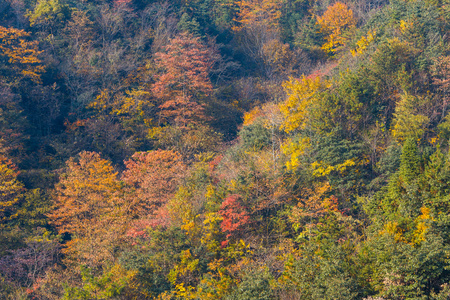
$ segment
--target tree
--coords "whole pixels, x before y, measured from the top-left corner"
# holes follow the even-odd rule
[[[223,202],[220,208],[219,213],[223,219],[221,224],[221,228],[224,233],[227,233],[227,239],[239,232],[246,224],[250,222],[250,217],[246,209],[239,202],[240,195],[229,195]]]
[[[72,13],[71,20],[67,24],[62,32],[68,41],[66,59],[66,66],[61,74],[65,77],[66,84],[71,93],[71,103],[70,108],[71,112],[79,112],[87,103],[87,99],[83,95],[88,95],[93,94],[96,88],[95,84],[99,79],[101,71],[98,67],[97,63],[99,54],[99,50],[94,48],[94,44],[98,34],[93,28],[93,23],[88,17],[85,11],[76,10]]]
[[[226,299],[229,300],[256,300],[254,299],[263,300],[268,300],[276,298],[273,293],[274,292],[270,285],[270,280],[274,280],[271,275],[267,270],[253,269],[243,276],[242,280],[239,284],[233,291]]]
[[[81,270],[83,283],[82,282],[82,287],[69,287],[65,289],[63,300],[74,299],[113,299],[121,296],[126,298],[126,288],[129,284],[134,272],[126,270],[121,265],[115,265],[107,269],[104,273],[97,277],[93,273],[92,271],[82,266]]]
[[[14,159],[20,160],[23,153],[24,140],[26,139],[24,132],[27,123],[18,104],[20,96],[12,92],[12,87],[3,82],[0,82],[0,153]]]
[[[350,244],[342,241],[331,241],[325,245],[321,245],[316,242],[310,243],[303,245],[299,251],[286,260],[285,271],[284,269],[282,280],[288,283],[289,289],[293,289],[298,292],[290,299],[362,299],[361,294],[364,291],[357,279],[357,275],[360,271],[355,262],[353,250]]]
[[[69,233],[72,239],[66,244],[69,261],[72,259],[83,263],[91,267],[98,267],[107,261],[114,259],[114,248],[118,241],[124,233],[125,213],[128,208],[120,194],[122,189],[112,166],[109,161],[103,159],[96,152],[81,152],[78,159],[70,159],[67,163],[66,170],[56,188],[55,208],[53,212],[48,215],[52,224],[56,226],[60,234]]]
[[[38,43],[34,41],[27,41],[31,35],[23,30],[22,30],[0,26],[0,68],[1,72],[0,78],[10,82],[15,82],[23,78],[29,78],[35,82],[41,82],[40,74],[44,71],[44,67],[41,64],[41,60],[37,57],[42,53],[38,49]]]
[[[265,74],[269,79],[273,79],[282,78],[284,79],[293,74],[295,74],[295,68],[299,68],[299,61],[296,54],[300,54],[291,50],[289,44],[284,44],[277,39],[273,39],[268,41],[263,45],[261,50],[262,60],[264,63]]]
[[[272,0],[243,0],[234,2],[238,8],[237,16],[234,21],[239,24],[233,28],[236,31],[255,26],[263,26],[270,30],[278,30],[279,23],[278,22],[281,15],[281,7],[282,1]]]
[[[4,256],[0,258],[0,272],[8,282],[15,283],[20,286],[28,288],[26,292],[30,294],[39,287],[39,280],[45,275],[45,270],[57,262],[60,251],[60,245],[58,242],[58,237],[53,236],[47,231],[41,228],[38,228],[34,235],[25,239],[25,247],[10,251],[9,255]]]
[[[426,126],[430,122],[430,118],[427,116],[422,114],[424,111],[423,107],[424,107],[428,99],[421,97],[416,97],[412,95],[404,94],[398,102],[395,108],[394,118],[392,126],[392,134],[397,140],[402,142],[409,138],[414,139],[419,139],[423,137],[425,133]]]
[[[170,150],[156,150],[156,151],[136,153],[129,160],[125,162],[126,169],[122,175],[122,180],[129,185],[129,189],[128,194],[132,212],[138,217],[147,219],[156,224],[167,224],[167,220],[157,220],[162,217],[161,210],[170,198],[174,196],[182,177],[186,171],[186,167],[182,160],[182,158],[177,152]]]
[[[338,201],[337,197],[333,195],[326,197],[331,187],[327,181],[326,183],[318,185],[312,190],[308,189],[306,190],[307,198],[303,199],[298,202],[297,206],[293,207],[290,217],[294,228],[299,233],[299,237],[303,238],[306,236],[311,240],[311,234],[316,234],[316,227],[320,227],[329,214],[340,213],[338,209]]]
[[[320,78],[319,76],[313,77],[307,77],[303,76],[298,80],[292,78],[283,85],[286,91],[288,97],[287,97],[286,101],[280,104],[280,109],[284,117],[284,121],[281,127],[288,133],[305,129],[308,124],[309,117],[308,113],[311,105],[318,100],[321,92],[328,87],[328,83]]]
[[[274,0],[243,0],[234,2],[237,7],[236,17],[234,20],[237,24],[232,28],[238,35],[239,43],[245,52],[256,64],[260,64],[261,69],[269,76],[273,75],[271,71],[272,67],[267,59],[271,47],[277,43],[279,39],[279,20],[281,16],[282,1]]]
[[[17,179],[18,174],[14,165],[7,158],[0,154],[0,228],[5,226],[7,222],[11,220],[17,216],[17,205],[20,199],[21,195],[24,190],[23,185]]]
[[[27,15],[29,17],[30,25],[33,26],[37,26],[41,27],[45,30],[49,30],[52,40],[54,32],[57,27],[64,23],[65,19],[69,16],[71,12],[69,6],[63,4],[58,0],[38,0],[33,12],[30,11]]]
[[[209,76],[209,71],[218,55],[201,43],[199,39],[187,33],[182,33],[170,41],[163,52],[155,53],[155,63],[159,73],[155,74],[156,81],[151,90],[159,103],[159,124],[164,126],[152,128],[149,133],[150,137],[158,141],[159,146],[175,150],[185,157],[191,157],[196,152],[212,150],[219,143],[220,135],[214,132],[206,122],[210,120],[206,113],[206,102],[212,91],[212,86]]]
[[[348,6],[341,2],[336,2],[336,3],[328,7],[324,14],[316,19],[321,28],[321,31],[325,36],[326,43],[322,45],[322,49],[326,52],[333,54],[335,52],[341,47],[345,45],[347,38],[346,34],[355,29],[356,27],[356,20],[353,15],[353,11],[347,7]]]
[[[450,100],[449,92],[450,88],[450,56],[441,56],[435,60],[433,67],[432,65],[433,78],[433,82],[437,87],[438,91],[441,93],[442,101],[442,114],[441,118],[443,118]]]
[[[153,87],[153,93],[163,103],[159,105],[162,119],[172,125],[185,128],[188,124],[201,123],[208,119],[205,114],[204,103],[200,102],[210,95],[212,91],[212,85],[208,74],[213,62],[211,51],[201,43],[198,37],[193,37],[191,34],[183,33],[172,39],[166,47],[164,52],[155,53],[155,61],[156,67],[161,71],[156,76],[156,81]]]
[[[311,107],[316,103],[320,101],[320,94],[330,85],[318,76],[314,77],[303,77],[298,80],[292,78],[283,85],[287,94],[287,99],[283,102],[279,104],[280,110],[283,116],[283,121],[280,127],[287,133],[296,134],[309,129],[312,117],[311,112]],[[308,147],[310,142],[309,137],[299,135],[294,138],[287,139],[282,146],[282,150],[289,158],[286,164],[289,169],[295,169],[299,166],[300,158]]]

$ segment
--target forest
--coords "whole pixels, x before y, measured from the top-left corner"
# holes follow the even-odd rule
[[[362,299],[367,300],[450,299],[450,0],[0,0],[0,300],[106,299],[222,299],[227,300]]]

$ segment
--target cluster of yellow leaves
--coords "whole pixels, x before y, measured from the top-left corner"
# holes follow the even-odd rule
[[[398,222],[388,221],[384,226],[383,230],[380,231],[380,234],[388,234],[394,237],[395,241],[400,242],[405,242],[405,239],[403,233],[403,229],[400,227],[399,226]]]
[[[288,133],[293,133],[293,132],[305,129],[307,126],[310,115],[310,110],[313,104],[319,100],[319,96],[322,91],[326,89],[330,84],[326,81],[322,80],[319,76],[311,78],[303,76],[299,79],[291,79],[283,84],[288,97],[284,102],[279,105],[283,120],[281,124],[281,129]],[[295,141],[291,139],[287,139],[282,146],[282,151],[289,159],[287,162],[287,168],[292,170],[299,166],[299,159],[308,147],[309,145],[309,138],[302,138]]]
[[[133,113],[141,117],[144,117],[144,113],[143,106],[149,103],[148,99],[151,93],[142,89],[134,89],[130,91],[126,91],[126,95],[121,98],[118,107],[113,110],[114,113],[118,115],[123,115]],[[152,104],[149,105],[153,106]]]
[[[192,192],[186,187],[182,185],[178,189],[174,197],[170,199],[167,205],[169,213],[171,219],[175,224],[179,224],[187,233],[191,235],[195,233],[190,233],[190,231],[196,229],[195,225],[194,220],[196,214],[193,210],[190,199],[193,197]]]
[[[417,224],[416,229],[413,234],[413,240],[410,242],[414,245],[417,245],[424,241],[425,241],[425,235],[430,226],[429,222],[434,220],[432,216],[430,215],[431,211],[428,207],[423,207],[419,210],[421,210],[421,215],[418,216],[416,220]]]
[[[44,70],[44,68],[41,64],[41,61],[38,57],[42,51],[38,51],[38,43],[34,41],[26,41],[31,35],[23,30],[22,30],[0,26],[0,57],[4,56],[8,59],[8,63],[12,65],[14,69],[19,70],[22,75],[29,78],[35,82],[41,82],[40,75]]]
[[[244,114],[243,126],[247,126],[252,124],[252,123],[263,115],[263,113],[260,107],[258,106],[256,106],[256,107],[249,111]]]
[[[151,93],[148,91],[141,88],[125,91],[125,95],[119,94],[114,96],[110,94],[108,90],[101,90],[93,102],[89,103],[87,107],[97,110],[98,112],[105,113],[119,117],[121,121],[126,122],[132,119],[137,119],[142,120],[145,125],[149,128],[154,127],[153,118],[150,117],[148,112],[149,108],[153,108],[155,105],[150,101],[151,97]]]
[[[108,105],[110,97],[108,90],[104,89],[105,90],[101,90],[99,96],[98,94],[95,100],[95,101],[90,102],[88,106],[86,107],[98,110],[100,112],[104,112],[108,109],[109,105]]]
[[[301,138],[300,140],[295,142],[291,139],[288,139],[283,143],[282,148],[283,154],[289,157],[289,160],[287,160],[286,165],[287,169],[290,170],[295,170],[300,164],[300,159],[302,155],[303,155],[310,144],[310,139],[308,138]]]
[[[366,36],[362,36],[360,40],[357,43],[357,45],[356,49],[350,51],[353,56],[361,55],[360,54],[364,53],[364,52],[370,44],[370,43],[374,41],[376,36],[376,32],[374,29],[372,32],[372,30],[368,32]]]
[[[122,193],[122,187],[110,162],[101,158],[96,152],[81,152],[78,161],[71,159],[67,162],[67,168],[56,188],[55,209],[48,215],[52,224],[56,226],[60,234],[67,232],[72,234],[72,239],[67,245],[66,251],[68,260],[72,259],[83,262],[89,266],[94,267],[102,264],[108,260],[113,259],[114,248],[119,238],[124,235],[126,219],[124,220],[127,207],[123,200]]]
[[[199,259],[193,258],[195,257],[191,254],[190,249],[188,249],[181,252],[181,262],[174,267],[170,272],[168,275],[168,279],[172,284],[177,285],[177,281],[179,276],[186,277],[188,274],[196,271],[199,265]],[[183,288],[183,292],[187,290]],[[181,283],[180,286],[183,286],[183,283]]]
[[[399,25],[400,31],[403,33],[401,34],[405,34],[413,27],[413,23],[411,22],[407,22],[403,20],[401,20]]]
[[[404,234],[409,231],[399,226],[398,222],[392,221],[387,222],[384,226],[383,230],[380,231],[380,234],[388,234],[393,236],[396,242],[408,243],[414,246],[418,245],[426,239],[425,236],[430,226],[430,222],[434,221],[434,219],[431,215],[431,210],[426,207],[421,207],[421,214],[415,220],[416,227],[409,238]]]
[[[257,121],[262,121],[262,125],[267,129],[272,131],[276,129],[280,128],[280,126],[283,121],[283,117],[280,110],[280,106],[274,103],[266,103],[261,106],[257,106],[248,112],[244,113],[244,119],[243,126],[247,126],[252,124]]]
[[[223,218],[219,213],[207,213],[203,222],[203,230],[201,239],[201,243],[205,245],[210,252],[215,253],[220,252],[220,245],[216,238],[217,236],[221,235],[220,224]]]
[[[223,267],[223,259],[212,260],[208,265],[209,272],[205,274],[198,285],[197,289],[191,285],[187,285],[183,282],[175,285],[175,289],[170,293],[164,293],[157,299],[173,299],[174,296],[177,299],[203,299],[207,300],[222,299],[229,293],[230,287],[233,285],[234,281],[227,273],[227,269]]]
[[[344,46],[347,40],[347,34],[356,28],[356,19],[354,18],[353,11],[347,7],[348,6],[341,2],[337,2],[329,7],[328,8],[323,15],[317,18],[317,23],[320,27],[320,32],[324,34],[326,42],[322,47],[323,50],[328,53],[332,53],[336,51],[339,47]]]
[[[223,299],[229,291],[234,281],[230,276],[226,274],[226,268],[223,267],[223,259],[217,259],[208,264],[208,268],[211,270],[200,282],[199,287],[194,299],[208,299],[212,300],[217,299]]]
[[[418,139],[422,137],[425,132],[425,128],[429,121],[429,117],[426,116],[419,113],[421,105],[428,100],[422,97],[418,97],[407,94],[401,96],[400,100],[397,104],[395,110],[393,123],[392,128],[392,135],[400,142],[410,138]]]
[[[56,18],[57,14],[61,13],[62,7],[61,3],[57,0],[39,0],[37,3],[33,12],[29,11],[27,15],[29,17],[30,25],[33,26],[40,23],[47,23]]]
[[[120,265],[119,264],[115,264],[106,272],[100,277],[94,277],[90,274],[86,273],[82,274],[82,279],[85,283],[82,288],[84,294],[89,295],[89,298],[98,299],[111,299],[119,293],[125,286],[130,285],[132,289],[133,285],[132,280],[136,275],[137,271],[127,270]]]
[[[350,167],[357,165],[356,161],[353,159],[349,159],[347,160],[341,164],[334,165],[334,166],[326,164],[322,162],[312,162],[311,166],[313,170],[313,176],[318,177],[326,176],[330,174],[331,172],[336,171],[340,173],[344,172]]]
[[[0,155],[0,225],[4,222],[14,218],[17,216],[17,213],[13,206],[19,201],[19,196],[23,189],[23,185],[17,180],[17,174],[14,169],[14,165],[7,159],[4,156]]]
[[[305,129],[308,117],[308,110],[313,103],[318,99],[319,93],[326,89],[329,85],[326,81],[322,81],[320,77],[311,78],[303,76],[299,79],[292,78],[283,84],[288,97],[285,102],[281,103],[279,107],[284,118],[281,128],[287,133],[290,133],[296,130]]]

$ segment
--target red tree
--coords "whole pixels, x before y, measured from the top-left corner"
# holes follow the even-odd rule
[[[122,180],[129,185],[129,189],[128,194],[130,198],[129,202],[136,217],[154,220],[148,224],[150,225],[154,223],[165,224],[164,215],[164,206],[169,199],[174,195],[184,173],[186,169],[181,157],[176,151],[157,150],[156,151],[137,153],[133,155],[131,159],[125,162],[127,169],[122,176]]]
[[[160,99],[163,103],[159,106],[161,110],[161,116],[168,122],[180,127],[185,127],[190,123],[198,123],[207,120],[204,110],[204,105],[200,101],[208,96],[212,90],[212,85],[208,75],[213,61],[212,56],[212,52],[195,37],[190,34],[183,33],[170,41],[166,47],[164,52],[155,53],[155,63],[160,72],[156,77],[156,81],[153,87],[153,92],[156,97]]]
[[[223,219],[221,226],[222,231],[227,234],[227,239],[234,233],[243,228],[241,227],[248,223],[250,218],[245,208],[241,206],[238,200],[240,196],[238,195],[229,195],[223,202],[219,211],[219,212]]]

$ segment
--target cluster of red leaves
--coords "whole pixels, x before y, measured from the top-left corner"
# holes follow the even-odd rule
[[[322,78],[328,76],[330,76],[331,72],[334,68],[338,66],[338,65],[337,61],[336,63],[332,63],[328,64],[323,68],[321,68],[314,70],[311,74],[306,77],[308,79],[316,79],[317,77]]]
[[[247,211],[239,202],[240,196],[235,194],[227,197],[223,202],[219,211],[219,212],[223,219],[221,226],[222,232],[227,233],[227,239],[242,228],[245,225],[249,223],[250,217]]]

